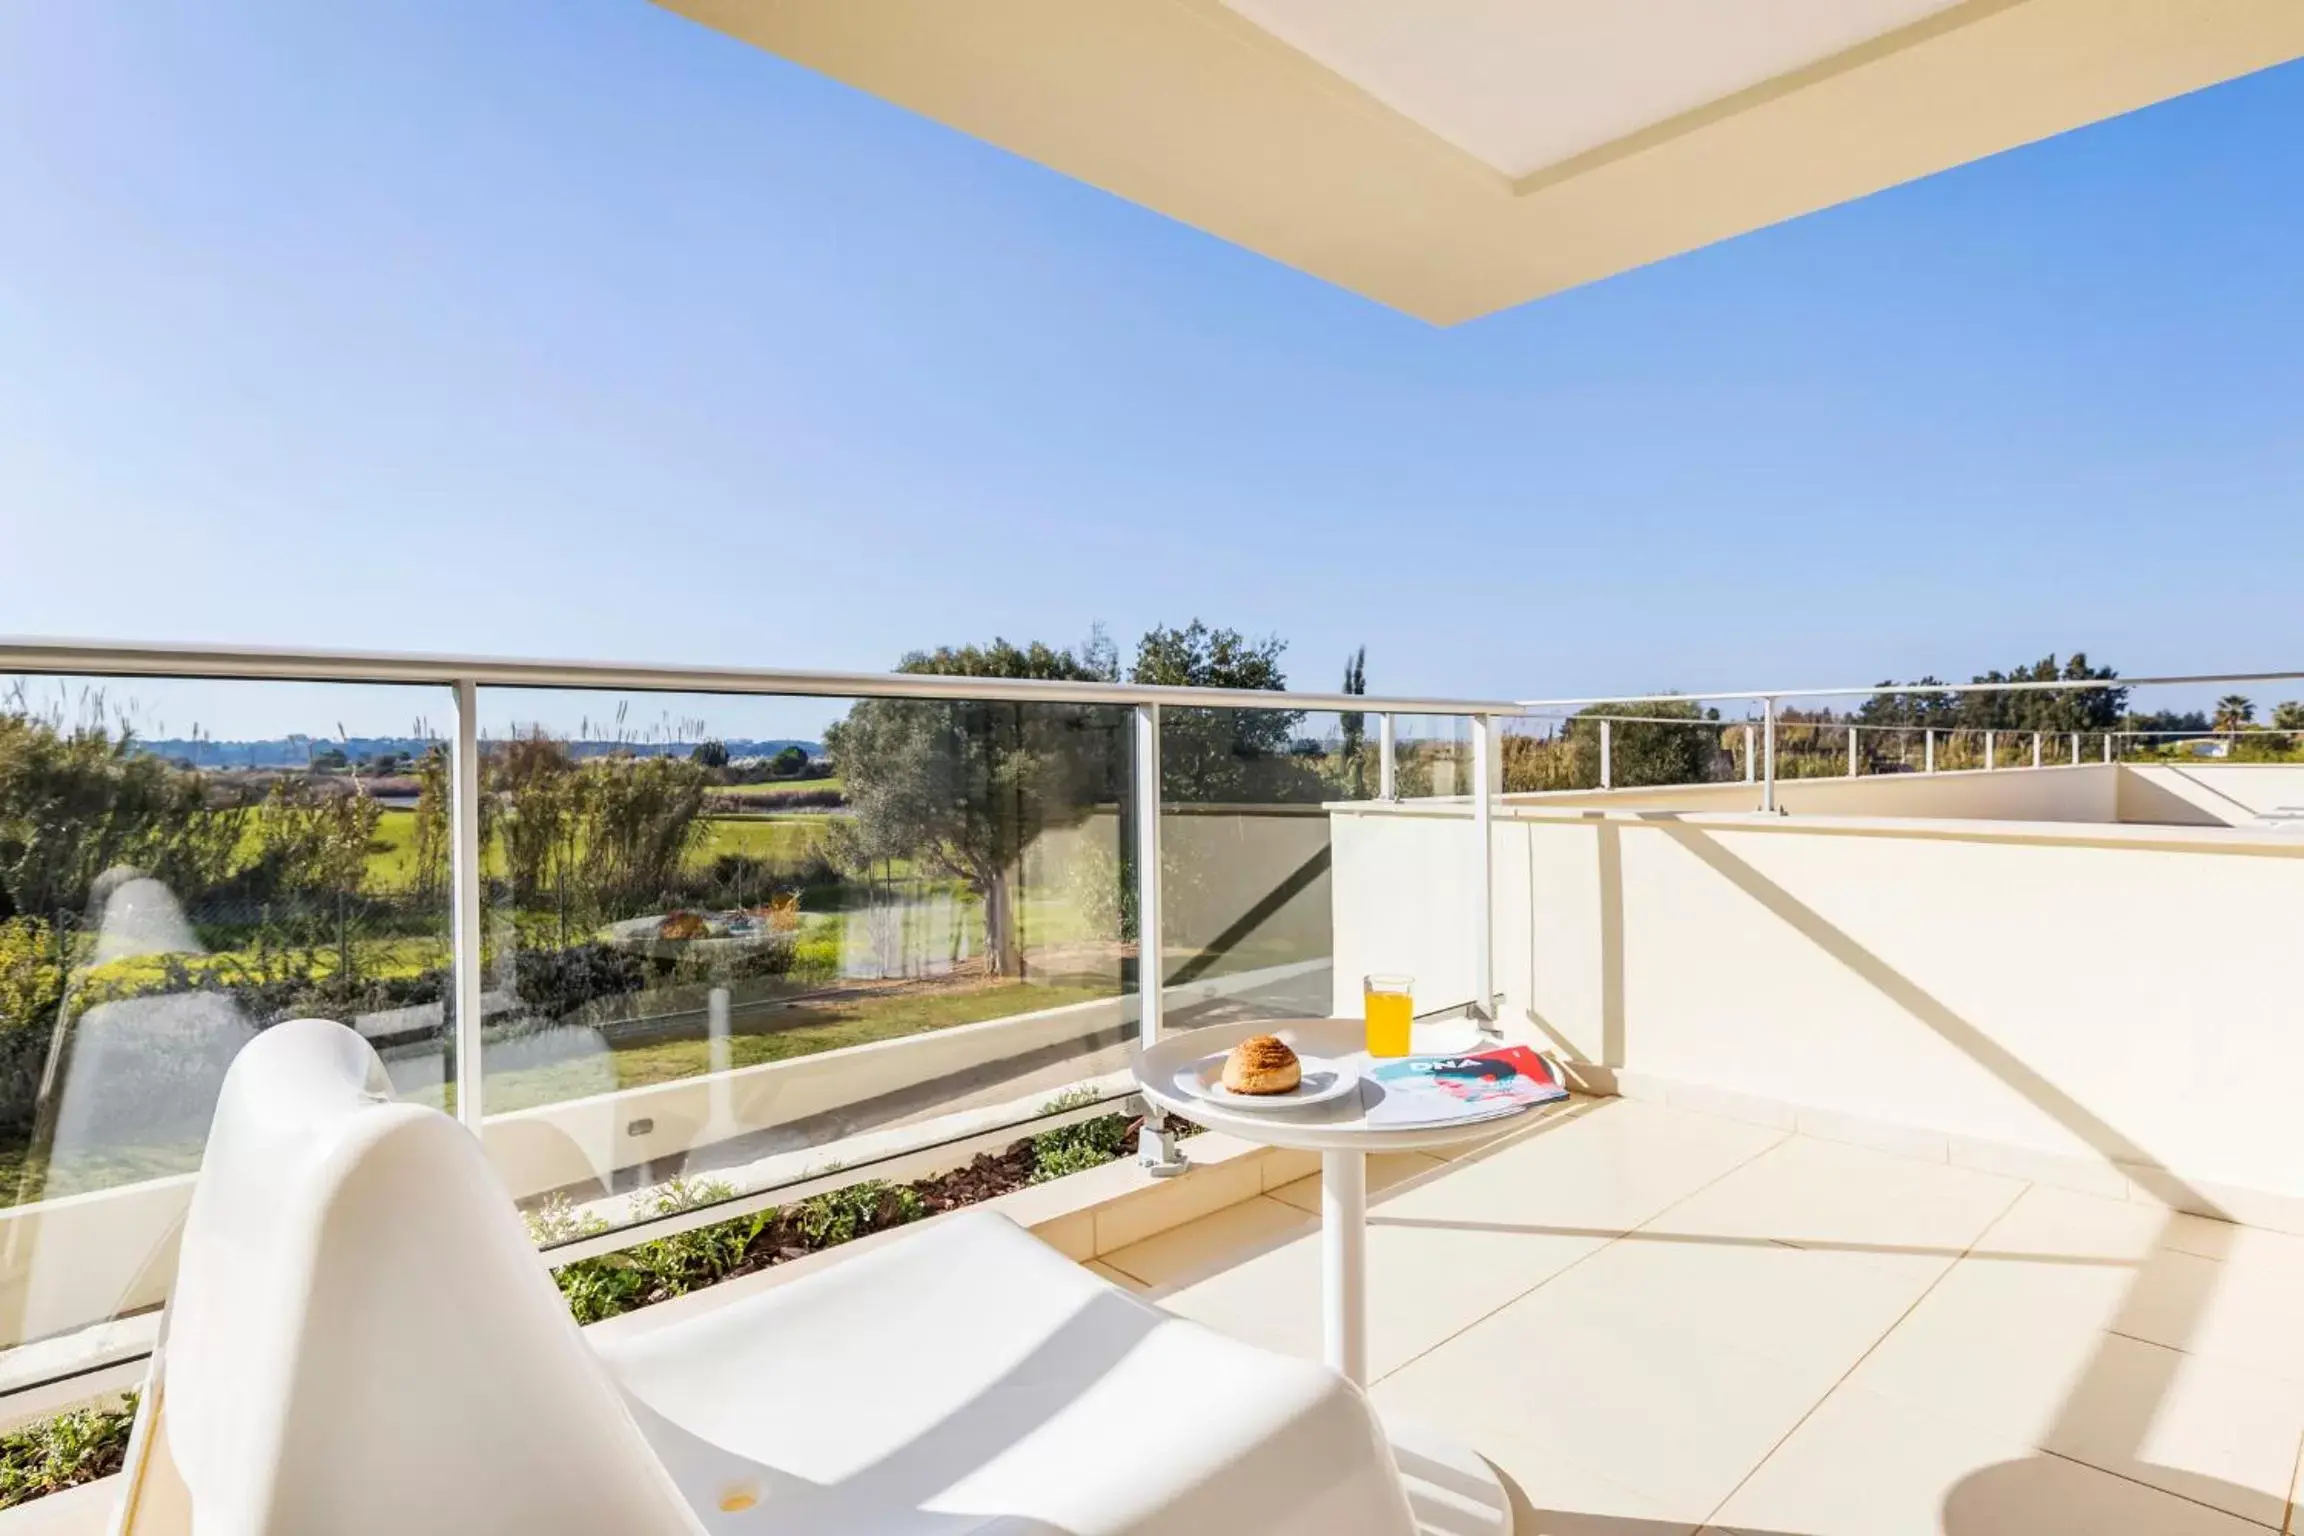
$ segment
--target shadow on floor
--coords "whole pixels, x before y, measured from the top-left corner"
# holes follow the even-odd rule
[[[1939,1511],[1937,1529],[1945,1536],[2165,1536],[2165,1525],[2107,1523],[2118,1518],[2075,1498],[2074,1464],[2044,1453],[1998,1464],[1971,1473],[1952,1488]],[[1513,1512],[1513,1536],[1687,1536],[1702,1530],[1709,1536],[1837,1536],[1830,1530],[1787,1531],[1738,1525],[1715,1527],[1679,1519],[1655,1520],[1545,1507],[1499,1469]],[[2227,1523],[2240,1528],[2241,1520],[2211,1506],[2197,1510],[2202,1530]]]

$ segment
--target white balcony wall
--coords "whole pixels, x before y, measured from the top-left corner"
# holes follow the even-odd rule
[[[2248,826],[2269,819],[2304,819],[2304,765],[2204,762],[2193,764],[2058,764],[2052,754],[2047,766],[1876,775],[1778,780],[1777,800],[1788,814],[1856,816],[1943,817],[1990,820]],[[1542,793],[1507,797],[1514,805],[1748,811],[1758,805],[1758,786],[1733,781],[1723,784]],[[2058,751],[2067,750],[2064,737],[2052,737]]]
[[[2207,762],[2197,764],[2135,765],[2122,768],[2118,796],[2120,821],[2210,825],[2246,825],[2266,819],[2304,819],[2304,765]]]
[[[1508,1026],[1611,1080],[1817,1128],[1835,1127],[1935,1157],[2057,1170],[2079,1182],[2201,1206],[2273,1196],[2281,1226],[2304,1214],[2304,1141],[2293,1135],[2295,1085],[2304,1079],[2304,999],[2278,981],[2304,911],[2304,839],[2277,831],[2017,822],[1603,811],[1509,805],[1495,825],[1496,968]],[[1462,887],[1468,821],[1460,810],[1374,808],[1336,816],[1337,976],[1383,967],[1446,973],[1469,948],[1453,893]]]
[[[2003,820],[2108,822],[2116,820],[2119,765],[2095,764],[2000,770],[1780,779],[1776,787],[1778,803],[1788,814],[1978,818]],[[1758,785],[1734,782],[1710,785],[1548,793],[1510,797],[1508,803],[1555,806],[1652,806],[1674,810],[1750,811],[1758,807],[1760,791]]]
[[[1474,957],[1470,936],[1477,912],[1474,830],[1467,802],[1419,801],[1359,814],[1337,814],[1331,839],[1334,954],[1332,1013],[1346,1017],[1361,1010],[1363,977],[1371,973],[1409,974],[1414,980],[1414,1005],[1419,1013],[1475,1000]]]

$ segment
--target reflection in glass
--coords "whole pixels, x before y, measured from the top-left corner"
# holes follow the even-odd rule
[[[1332,802],[1374,799],[1381,778],[1373,720],[1362,714],[1311,714],[1295,710],[1166,709],[1162,710],[1162,960],[1168,995],[1167,1026],[1175,1030],[1244,1018],[1324,1017],[1330,1011],[1332,943],[1329,806]]]
[[[444,879],[427,878],[419,807],[441,751],[423,720],[449,702],[443,689],[24,679],[0,692],[0,1388],[80,1368],[141,1344],[170,1281],[173,1240],[226,1067],[259,1029],[308,1014],[351,1022],[388,1054],[401,1091],[437,1103],[444,1077],[447,923]],[[171,736],[157,710],[164,705],[214,724]]]
[[[1120,1073],[1133,1035],[1132,870],[1121,812],[1130,797],[1131,712],[1104,706],[952,700],[650,700],[666,728],[628,732],[625,701],[578,693],[493,698],[483,693],[484,719],[517,710],[575,727],[527,726],[482,748],[487,927],[483,1091],[491,1156],[547,1234],[597,1230],[690,1202],[772,1187],[1032,1119],[1073,1089]]]

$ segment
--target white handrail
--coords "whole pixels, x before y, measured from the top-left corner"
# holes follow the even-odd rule
[[[1580,698],[1525,699],[1517,701],[1519,712],[1609,704],[1663,703],[1865,696],[1883,694],[1917,694],[2104,689],[2237,683],[2304,681],[2304,671],[2185,675],[1957,683],[1886,683],[1834,688],[1775,689],[1714,692],[1661,692]]]
[[[1030,679],[501,658],[429,654],[0,638],[0,673],[13,673],[449,685],[465,682],[484,687],[625,689],[701,693],[959,699],[976,701],[1108,704],[1428,715],[1519,714],[1518,707],[1508,702]]]

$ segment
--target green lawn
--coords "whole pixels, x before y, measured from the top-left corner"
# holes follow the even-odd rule
[[[724,854],[738,854],[796,864],[806,859],[820,844],[833,817],[825,813],[751,817],[708,818],[704,822],[704,833],[691,857],[691,863],[707,863]]]
[[[823,837],[825,827],[834,819],[834,813],[818,811],[701,818],[702,832],[690,857],[691,866],[706,865],[719,855],[732,853],[796,864],[806,859]],[[413,882],[416,872],[414,856],[415,814],[410,810],[388,809],[381,814],[367,862],[367,888],[376,891],[404,890]],[[491,872],[501,873],[494,848],[488,861]]]
[[[712,792],[740,798],[769,801],[801,795],[827,792],[844,793],[843,781],[837,776],[816,779],[782,780],[763,783],[719,786]]]
[[[388,890],[404,889],[413,884],[417,871],[414,855],[415,814],[412,810],[386,809],[379,816],[375,839],[371,842],[366,867],[368,885],[373,889]]]

